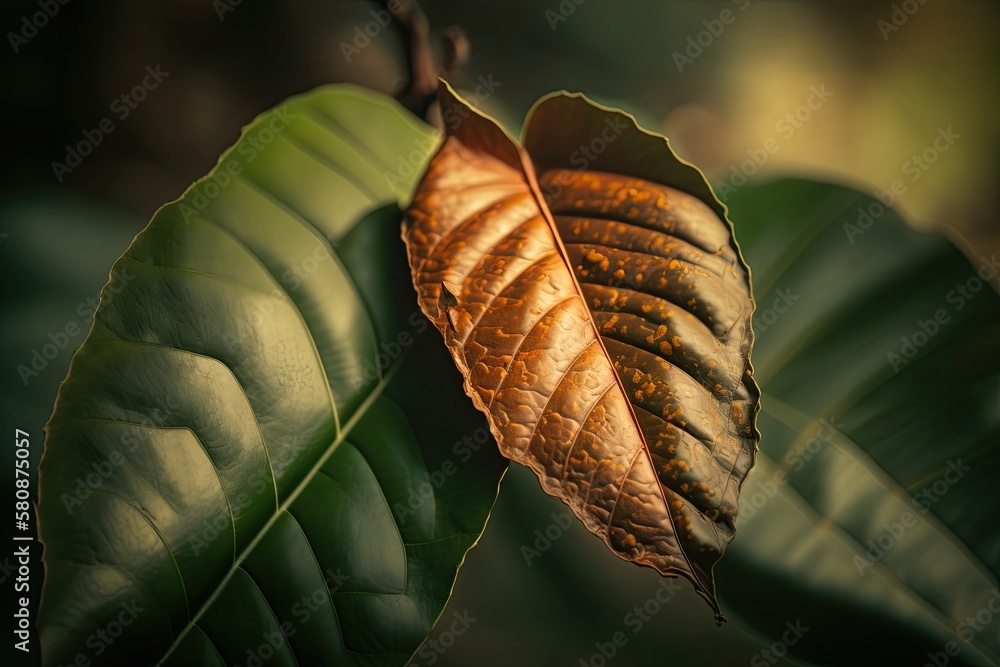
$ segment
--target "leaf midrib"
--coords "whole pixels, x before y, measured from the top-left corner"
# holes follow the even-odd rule
[[[335,438],[285,500],[280,504],[266,523],[262,526],[253,539],[234,561],[216,588],[200,607],[198,611],[188,622],[175,639],[170,647],[157,664],[162,666],[174,651],[221,594],[230,580],[277,520],[291,505],[319,472],[332,455],[344,441],[353,428],[366,414],[410,355],[412,347],[404,352],[381,380],[375,385],[370,393],[351,416],[343,425]]]
[[[519,143],[515,143],[521,162],[524,180],[555,241],[558,253],[572,281],[576,295],[583,301],[589,324],[605,358],[612,367],[612,374],[625,403],[635,431],[638,435],[642,452],[655,477],[656,468],[648,442],[622,380],[618,373],[614,368],[614,364],[605,344],[599,328],[590,309],[586,304],[582,287],[575,273],[552,213],[540,190],[533,163],[530,157]],[[657,477],[656,487],[672,529],[685,564],[693,579],[698,582],[696,588],[703,588],[712,599],[709,600],[717,615],[721,615],[718,606],[714,585],[711,589],[702,580],[679,539],[680,534],[675,523],[666,494],[667,490]],[[633,459],[630,469],[635,464]]]
[[[324,376],[324,384],[332,410],[337,436],[284,501],[278,504],[270,518],[259,530],[254,538],[236,558],[213,592],[184,626],[158,664],[164,663],[220,595],[236,572],[278,519],[291,505],[312,480],[379,396],[410,353],[410,349],[403,353],[394,366],[381,378],[347,421],[342,425],[323,359],[317,343],[298,303],[259,255],[225,225],[210,219],[203,210],[196,218],[220,230],[240,246],[285,296],[309,337],[311,346]],[[285,210],[293,220],[319,240],[331,256],[340,266],[366,311],[368,308],[350,274],[343,265],[330,240],[309,220],[262,185],[248,178],[243,178],[250,187]],[[351,138],[347,143],[360,155],[357,145],[361,146],[380,162],[384,164],[383,160],[328,113],[324,111],[319,114]],[[371,313],[367,311],[369,327],[374,337]],[[216,166],[205,179],[210,178],[217,170]],[[275,495],[278,481],[274,479]]]

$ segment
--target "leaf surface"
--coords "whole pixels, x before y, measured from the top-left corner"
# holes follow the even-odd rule
[[[414,180],[399,176],[405,155],[425,155],[435,142],[434,134],[385,97],[337,85],[297,98],[255,120],[209,175],[160,211],[114,266],[88,337],[74,358],[49,425],[40,473],[39,517],[46,569],[40,624],[45,665],[72,664],[81,657],[101,665],[190,665],[273,664],[400,665],[418,648],[448,599],[458,567],[484,527],[504,466],[501,458],[482,445],[490,439],[481,418],[466,403],[445,355],[422,331],[430,328],[414,304],[398,230],[400,199],[408,198]],[[436,418],[449,405],[447,421]]]
[[[765,388],[759,422],[763,436],[759,460],[745,485],[739,527],[741,538],[719,570],[726,605],[769,635],[780,638],[785,622],[798,616],[812,630],[790,651],[822,664],[888,664],[921,664],[938,652],[957,664],[1000,665],[1000,592],[1000,537],[997,526],[1000,425],[1000,299],[987,282],[1000,271],[996,256],[975,255],[972,263],[942,235],[913,231],[895,212],[863,193],[838,185],[792,179],[741,188],[727,203],[740,221],[740,239],[753,268],[760,307],[756,316],[755,372]]]
[[[621,558],[690,579],[720,618],[712,570],[733,535],[740,487],[753,463],[757,438],[753,422],[759,398],[749,362],[752,303],[748,274],[720,205],[697,170],[675,158],[664,138],[641,131],[630,116],[594,105],[581,96],[556,95],[539,102],[528,120],[523,149],[493,121],[470,108],[443,84],[442,113],[451,126],[416,193],[403,224],[412,273],[421,308],[441,332],[476,407],[485,412],[503,455],[533,469],[546,492],[560,499]]]

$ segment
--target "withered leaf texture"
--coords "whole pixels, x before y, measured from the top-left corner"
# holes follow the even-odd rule
[[[528,116],[523,148],[488,117],[471,108],[443,81],[439,98],[449,126],[405,216],[403,232],[420,307],[439,330],[465,380],[465,391],[486,415],[503,455],[534,470],[545,492],[564,501],[580,521],[622,559],[651,567],[666,576],[685,575],[724,621],[715,596],[713,568],[734,536],[740,487],[753,464],[759,438],[755,425],[759,396],[749,359],[752,342],[750,277],[724,213],[699,171],[675,157],[664,138],[639,129],[631,116],[595,105],[583,96],[560,93],[543,99]]]

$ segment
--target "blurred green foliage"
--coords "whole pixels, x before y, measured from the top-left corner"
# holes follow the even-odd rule
[[[792,171],[845,180],[867,193],[882,192],[901,179],[907,188],[897,202],[921,226],[947,229],[971,256],[1000,251],[998,209],[1000,74],[1000,5],[989,1],[926,2],[888,31],[896,2],[653,2],[634,0],[513,0],[497,3],[428,0],[422,3],[436,36],[453,23],[467,31],[472,58],[453,78],[459,88],[475,88],[477,77],[491,75],[503,85],[481,105],[517,132],[516,121],[537,97],[557,88],[579,91],[636,114],[642,124],[668,134],[680,154],[705,169],[714,185],[726,179],[771,138],[779,146],[749,179]],[[37,445],[70,356],[64,350],[26,387],[17,369],[54,332],[73,321],[90,326],[79,307],[97,294],[111,264],[159,205],[177,197],[194,179],[206,173],[252,117],[281,100],[325,82],[349,81],[386,91],[397,90],[404,78],[399,40],[393,31],[379,31],[349,63],[343,49],[372,18],[370,3],[316,0],[245,2],[220,16],[210,0],[69,2],[17,52],[4,56],[5,94],[0,224],[3,283],[5,422],[27,426]],[[469,607],[482,618],[437,664],[491,664],[519,651],[537,657],[540,664],[560,664],[588,653],[622,626],[624,615],[656,591],[655,573],[625,567],[578,527],[568,529],[539,561],[526,568],[518,545],[533,543],[562,506],[542,494],[529,472],[512,469],[486,534],[459,579],[455,604]],[[718,630],[688,588],[658,614],[653,627],[619,659],[622,664],[744,664],[772,641],[734,622]],[[158,90],[117,125],[75,171],[58,184],[50,164],[111,112],[112,101],[136,85],[147,66],[160,64],[171,74]],[[915,180],[905,166],[949,126],[961,137]],[[808,101],[811,87],[824,85],[834,94],[788,134],[778,124]],[[0,25],[15,32],[37,4],[21,0],[5,4]],[[698,50],[687,49],[729,9],[735,18]],[[608,572],[616,572],[613,598],[606,590]]]

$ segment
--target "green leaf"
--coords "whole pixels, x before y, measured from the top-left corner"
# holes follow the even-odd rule
[[[978,275],[996,277],[996,258],[980,258],[972,264],[941,236],[915,232],[877,201],[844,187],[789,179],[740,191],[727,203],[753,276],[756,300],[754,367],[761,388],[761,452],[741,495],[741,511],[731,555],[718,569],[725,604],[771,636],[780,638],[786,621],[800,620],[811,629],[790,651],[823,664],[923,664],[935,652],[956,663],[1000,664],[1000,597],[997,593],[1000,537],[997,532],[1000,417],[1000,299]]]
[[[159,211],[114,266],[91,331],[73,360],[49,424],[40,473],[39,522],[47,573],[39,621],[45,664],[70,664],[81,654],[93,664],[140,665],[302,664],[402,665],[423,640],[448,599],[458,567],[484,528],[504,466],[481,419],[466,404],[459,379],[416,307],[399,232],[399,201],[407,198],[435,137],[389,99],[341,85],[299,97],[255,120],[207,177]]]

